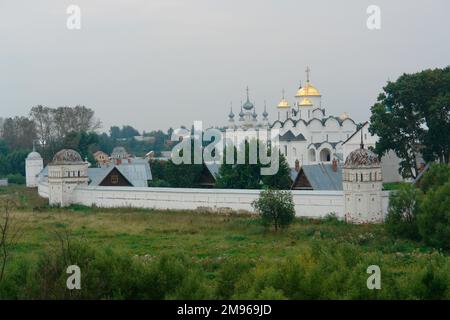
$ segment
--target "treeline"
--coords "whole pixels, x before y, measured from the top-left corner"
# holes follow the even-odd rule
[[[262,175],[260,170],[264,167],[268,167],[270,165],[262,165],[258,160],[256,164],[250,164],[249,148],[249,144],[246,142],[245,151],[245,163],[237,165],[233,164],[217,164],[217,168],[216,172],[210,171],[205,164],[194,164],[194,154],[192,149],[191,156],[191,164],[175,165],[171,159],[167,160],[150,160],[150,165],[152,169],[153,180],[149,184],[150,187],[199,188],[208,178],[206,175],[210,177],[214,177],[214,181],[209,181],[215,188],[232,189],[264,189],[268,188],[273,189],[286,190],[290,189],[292,182],[290,176],[290,169],[284,156],[280,152],[279,156],[278,171],[273,175]],[[237,149],[235,148],[235,153],[234,163],[237,163]],[[225,149],[223,159],[226,159],[226,151]]]
[[[390,196],[389,205],[389,209],[386,221],[386,227],[389,232],[396,237],[422,241],[431,246],[445,250],[450,250],[450,166],[446,164],[433,164],[416,185],[405,183],[397,190],[393,191]]]
[[[143,135],[154,137],[150,140],[138,141],[132,137],[140,134],[136,129],[128,125],[122,127],[112,126],[108,133],[100,133],[96,132],[101,128],[101,121],[96,118],[93,110],[84,106],[50,108],[50,107],[39,105],[31,108],[29,117],[21,116],[6,118],[0,118],[0,177],[8,177],[10,181],[20,183],[24,181],[23,177],[25,173],[25,159],[27,155],[34,148],[44,157],[44,163],[48,163],[56,152],[64,148],[71,148],[79,151],[83,158],[87,158],[90,163],[94,164],[93,153],[100,150],[110,154],[113,148],[119,145],[125,147],[130,154],[141,156],[152,150],[157,152],[169,148],[166,144],[170,137],[171,131],[165,133],[161,131],[144,132]]]

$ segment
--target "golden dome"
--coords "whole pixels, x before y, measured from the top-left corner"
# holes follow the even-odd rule
[[[300,88],[297,92],[296,97],[302,97],[317,96],[321,96],[320,92],[313,86],[308,82],[307,83],[304,87]]]
[[[310,99],[306,98],[305,98],[300,102],[300,106],[312,106],[313,104]]]
[[[289,102],[286,99],[282,98],[282,99],[278,105],[278,108],[289,108],[290,106]]]

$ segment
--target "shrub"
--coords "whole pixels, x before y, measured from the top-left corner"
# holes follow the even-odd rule
[[[450,165],[433,163],[430,167],[428,171],[424,174],[423,178],[419,181],[419,185],[422,190],[426,193],[431,189],[441,186],[450,181]]]
[[[227,261],[223,266],[219,274],[218,281],[216,289],[216,294],[218,298],[223,299],[230,299],[234,294],[236,290],[236,286],[243,275],[248,274],[250,269],[253,268],[253,264],[249,260],[241,258],[234,258],[234,259]]]
[[[447,183],[438,188],[429,190],[425,197],[420,209],[420,213],[418,217],[418,230],[424,241],[428,244],[435,247],[446,249],[450,249],[450,180]]]
[[[345,221],[339,218],[335,212],[333,212],[328,214],[322,219],[324,224],[336,225],[345,224]]]
[[[390,194],[388,213],[385,221],[388,232],[395,236],[398,236],[416,240],[419,239],[419,234],[417,224],[417,216],[419,211],[419,207],[422,196],[421,191],[410,184],[402,184],[398,190]]]
[[[292,195],[290,191],[272,190],[268,189],[261,192],[258,200],[256,200],[251,204],[260,215],[265,226],[273,225],[276,232],[281,227],[286,227],[291,224],[295,217],[295,210]]]
[[[16,184],[20,184],[22,185],[26,183],[25,177],[20,174],[9,174],[5,177],[7,178],[9,183]]]
[[[0,296],[12,296],[11,292],[24,293],[25,298],[32,299],[204,299],[210,297],[211,293],[202,275],[191,261],[182,256],[176,256],[166,255],[149,259],[133,258],[129,255],[114,251],[109,248],[103,249],[94,248],[81,241],[69,242],[64,239],[61,243],[61,249],[47,251],[40,256],[31,276],[26,279],[17,272],[12,272],[8,282],[14,290],[5,288],[5,295],[0,289]],[[81,273],[81,290],[67,290],[66,285],[67,276],[66,269],[70,265],[76,265],[80,267]]]

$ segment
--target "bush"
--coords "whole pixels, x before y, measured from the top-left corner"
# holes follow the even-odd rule
[[[216,294],[218,298],[223,299],[230,299],[234,294],[236,290],[236,286],[239,282],[242,276],[248,274],[250,270],[254,266],[251,262],[246,259],[241,259],[235,258],[225,263],[219,274],[218,281],[216,289]]]
[[[107,248],[99,249],[80,241],[70,242],[62,240],[60,249],[53,249],[41,255],[32,271],[25,272],[18,267],[8,275],[6,282],[12,289],[0,288],[0,296],[33,299],[204,299],[211,296],[210,292],[204,279],[190,260],[177,256],[168,256],[154,257],[142,259],[138,257],[134,258],[128,255]],[[76,265],[80,267],[81,273],[81,290],[67,290],[66,285],[67,276],[66,269],[70,265]],[[21,294],[13,297],[12,292]],[[31,272],[31,276],[27,276]]]
[[[295,213],[295,209],[291,192],[287,191],[273,190],[268,189],[261,192],[258,200],[256,200],[251,204],[260,215],[264,224],[267,225],[273,225],[276,231],[280,228],[286,227],[294,221]]]
[[[418,230],[424,241],[428,244],[437,248],[450,249],[450,180],[447,183],[435,189],[431,189],[426,195],[420,209],[420,213],[418,217]]]
[[[420,189],[426,193],[433,188],[439,187],[450,181],[450,165],[433,163],[430,167],[428,171],[427,171],[419,182]]]
[[[148,184],[149,187],[171,187],[170,183],[167,182],[167,181],[159,179],[157,179],[155,180],[149,181]]]
[[[417,223],[417,217],[420,207],[420,202],[422,198],[422,193],[411,184],[402,184],[398,190],[390,194],[389,205],[388,212],[385,223],[388,232],[395,236],[398,236],[416,240],[420,239]]]
[[[20,174],[9,174],[5,177],[7,178],[9,183],[16,184],[20,184],[22,185],[26,183],[26,181],[25,177]]]

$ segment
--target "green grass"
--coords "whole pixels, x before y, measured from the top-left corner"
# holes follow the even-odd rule
[[[298,219],[287,229],[276,233],[263,227],[256,216],[231,214],[199,213],[191,211],[138,210],[129,208],[117,209],[91,208],[77,205],[66,208],[49,208],[45,200],[38,197],[35,190],[17,186],[6,188],[0,188],[0,196],[13,195],[21,199],[19,209],[13,214],[14,222],[22,227],[23,233],[18,243],[13,247],[11,260],[16,261],[33,261],[57,244],[57,234],[68,233],[72,239],[84,240],[95,248],[110,248],[124,256],[144,256],[159,257],[164,255],[185,256],[201,269],[202,276],[214,286],[214,282],[223,270],[224,261],[232,259],[249,259],[255,262],[262,261],[273,268],[279,263],[285,263],[287,259],[296,259],[305,255],[305,252],[317,253],[318,251],[351,248],[357,256],[372,257],[381,257],[380,263],[384,263],[384,268],[394,274],[407,275],[416,271],[418,265],[425,266],[433,255],[439,254],[449,265],[450,259],[447,253],[437,253],[434,249],[417,242],[395,239],[388,235],[382,225],[350,225],[332,218],[321,220]],[[262,271],[256,267],[255,274]]]
[[[402,184],[402,182],[392,182],[388,183],[383,183],[383,190],[388,191],[394,190],[398,190]]]

